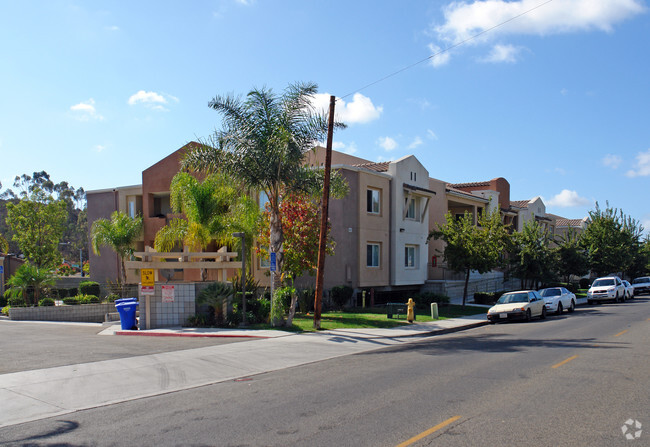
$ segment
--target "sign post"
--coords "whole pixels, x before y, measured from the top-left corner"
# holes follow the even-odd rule
[[[154,269],[140,269],[141,276],[140,295],[145,297],[145,329],[150,329],[150,296],[154,295],[155,277],[154,273]]]

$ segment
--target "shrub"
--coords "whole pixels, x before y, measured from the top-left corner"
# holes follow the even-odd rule
[[[299,311],[304,314],[308,313],[313,307],[315,295],[315,289],[311,288],[302,289],[296,293],[298,293],[298,301]]]
[[[7,305],[7,301],[6,297],[3,296],[5,295],[0,294],[0,308],[5,307]]]
[[[79,302],[76,297],[68,297],[63,299],[63,303],[67,305],[78,305],[79,303]]]
[[[334,304],[338,309],[342,309],[344,305],[348,304],[351,298],[353,293],[353,289],[351,287],[344,285],[340,286],[336,286],[331,288],[330,292],[330,296]]]
[[[68,289],[68,295],[66,296],[72,297],[76,296],[79,293],[77,288],[75,287]]]
[[[275,308],[275,301],[279,305],[281,310],[284,312],[288,312],[292,297],[296,292],[295,288],[288,286],[277,289],[275,292],[275,296],[274,305]]]
[[[65,263],[62,263],[57,269],[57,274],[60,276],[69,276],[75,273],[75,269],[72,268],[69,264]]]
[[[580,289],[588,289],[591,283],[590,279],[588,278],[581,278],[579,281],[579,285]]]
[[[9,310],[11,306],[5,306],[1,309],[0,313],[7,316],[9,315]]]
[[[213,308],[214,316],[217,323],[222,323],[224,318],[223,311],[224,304],[233,293],[232,287],[226,283],[217,281],[210,284],[205,289],[201,290],[196,299],[197,304],[207,304]]]
[[[27,306],[25,301],[23,297],[22,296],[19,296],[15,297],[9,297],[7,300],[7,304],[11,307],[25,307]]]
[[[40,300],[38,304],[40,306],[53,306],[55,305],[55,301],[51,298],[44,298]]]
[[[100,303],[100,299],[97,296],[93,295],[84,295],[80,294],[75,297],[78,302],[78,304],[95,304]]]
[[[115,300],[120,298],[120,295],[115,293],[111,293],[105,297],[105,301],[110,302],[114,302]]]
[[[432,292],[424,292],[413,297],[416,303],[416,307],[423,308],[429,308],[432,303],[436,303],[439,305],[443,304],[447,304],[450,302],[450,298],[445,295]]]
[[[476,292],[474,295],[474,303],[477,304],[490,305],[494,304],[503,293],[504,292],[494,293]]]
[[[210,325],[208,317],[205,315],[194,315],[187,318],[185,326],[192,327],[206,327]]]
[[[100,287],[99,283],[92,281],[84,281],[79,284],[79,294],[84,295],[90,295],[99,296],[101,292],[100,291]]]

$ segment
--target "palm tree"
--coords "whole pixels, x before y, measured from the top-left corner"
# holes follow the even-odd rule
[[[211,241],[215,240],[219,243],[235,245],[240,239],[232,239],[232,233],[244,231],[251,243],[257,229],[261,215],[257,204],[241,192],[241,188],[237,188],[237,183],[223,173],[209,175],[201,182],[187,172],[180,172],[174,177],[171,183],[170,203],[174,212],[184,214],[183,218],[174,219],[156,234],[154,247],[157,251],[170,252],[179,241],[194,251],[205,249]],[[203,268],[200,276],[205,280]]]
[[[270,89],[264,88],[251,90],[244,99],[230,95],[215,97],[208,105],[223,115],[223,129],[216,132],[212,140],[193,150],[184,160],[184,166],[200,171],[212,172],[217,171],[227,172],[251,190],[264,192],[268,198],[270,210],[270,251],[276,253],[277,270],[281,272],[283,263],[283,230],[280,212],[281,192],[286,191],[308,191],[318,187],[319,171],[311,170],[302,164],[306,152],[312,149],[317,141],[323,141],[327,132],[327,120],[325,116],[315,111],[311,104],[318,87],[312,83],[290,84],[279,97]],[[275,275],[276,280],[279,286],[279,275]],[[335,127],[345,127],[340,122]]]
[[[26,262],[18,268],[12,277],[7,280],[7,285],[11,287],[6,290],[4,295],[7,297],[17,297],[22,296],[27,304],[38,304],[41,293],[46,288],[55,284],[55,277],[51,270],[46,268],[42,268],[28,262]],[[28,303],[28,292],[33,289],[33,303]]]
[[[133,245],[142,232],[143,224],[143,220],[141,216],[137,216],[132,218],[122,211],[116,211],[111,214],[110,220],[104,219],[99,219],[94,222],[91,229],[91,245],[94,253],[99,256],[101,246],[108,246],[119,256],[121,263],[121,277],[122,285],[126,283],[125,257],[133,255],[134,250]]]

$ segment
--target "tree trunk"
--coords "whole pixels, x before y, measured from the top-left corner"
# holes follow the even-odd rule
[[[122,256],[120,257],[121,263],[121,270],[122,286],[123,286],[123,288],[126,283],[126,273],[124,257]]]
[[[291,302],[288,315],[286,322],[286,326],[290,326],[292,325],[292,321],[295,315],[297,302],[297,293],[293,293],[292,295]]]
[[[278,209],[274,209],[272,208],[270,212],[270,246],[269,248],[270,252],[275,253],[276,259],[276,272],[273,276],[274,288],[276,290],[281,287],[281,275],[283,264],[283,231],[281,217]]]
[[[466,269],[466,274],[464,287],[462,304],[463,308],[466,304],[466,300],[468,287],[468,284],[470,276],[470,268]]]

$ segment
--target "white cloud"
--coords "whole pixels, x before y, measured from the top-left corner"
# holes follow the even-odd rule
[[[434,44],[429,44],[428,46],[432,56],[430,63],[433,67],[438,67],[444,65],[448,63],[450,59],[450,52],[441,52],[442,48]]]
[[[116,32],[114,31],[118,31],[121,29],[117,26],[113,25],[114,26],[109,26],[105,27],[106,30]]]
[[[418,136],[416,136],[413,141],[409,144],[408,149],[410,149],[411,150],[416,148],[423,144],[423,140]]]
[[[107,148],[106,147],[105,145],[101,145],[97,144],[99,145],[95,145],[93,149],[94,149],[95,152],[100,153]]]
[[[619,156],[611,154],[607,154],[601,161],[604,166],[609,167],[613,169],[617,169],[621,164],[623,159]]]
[[[347,103],[343,100],[337,98],[335,109],[336,120],[349,124],[359,124],[366,123],[378,119],[383,111],[383,107],[374,105],[371,99],[359,93],[354,93],[352,102]],[[315,94],[312,102],[313,106],[320,112],[326,114],[329,109],[330,94],[327,93]]]
[[[393,138],[389,137],[381,137],[377,140],[377,144],[387,151],[391,151],[397,149],[399,145],[398,144]]]
[[[646,8],[642,0],[556,0],[545,3],[540,0],[522,0],[516,1],[497,0],[471,1],[453,1],[443,9],[444,23],[433,27],[434,34],[448,46],[460,43],[471,38],[470,43],[475,45],[488,42],[505,35],[536,35],[540,36],[596,30],[611,32],[616,24],[644,12]],[[482,32],[486,33],[476,38],[472,38]],[[441,64],[433,60],[432,64],[436,66]],[[447,57],[444,62],[448,61],[449,53],[445,52]]]
[[[579,194],[575,191],[564,189],[560,193],[556,195],[548,201],[544,200],[548,206],[564,207],[573,207],[591,205],[591,200],[579,196]]]
[[[636,160],[637,164],[635,168],[628,171],[626,174],[627,177],[631,177],[650,176],[650,148],[644,152],[637,153]]]
[[[430,129],[428,129],[427,132],[428,139],[429,138],[433,140],[438,140],[438,137],[434,131]]]
[[[338,141],[334,141],[331,147],[335,150],[345,153],[349,155],[354,155],[358,150],[356,143],[352,142],[347,144]]]
[[[504,45],[498,44],[493,47],[491,51],[486,57],[481,59],[482,62],[493,63],[499,63],[503,62],[510,63],[515,63],[517,60],[517,56],[521,49],[520,47],[516,47],[513,45]]]
[[[169,111],[165,106],[169,103],[169,100],[176,102],[180,102],[178,98],[165,93],[149,92],[142,90],[140,90],[129,98],[127,102],[130,105],[134,105],[141,104],[153,110],[164,111]]]
[[[88,101],[79,103],[74,105],[69,108],[74,114],[75,118],[81,121],[88,121],[92,119],[103,121],[104,117],[102,115],[98,114],[95,108],[95,102],[93,98],[90,98]]]

